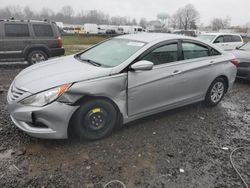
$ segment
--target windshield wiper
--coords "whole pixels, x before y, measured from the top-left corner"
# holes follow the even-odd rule
[[[85,61],[95,66],[98,66],[99,67],[103,65],[99,63],[89,59],[81,59],[81,61]]]
[[[98,67],[102,66],[102,64],[94,61],[90,59],[86,59],[80,58],[78,55],[78,58],[79,60],[87,62],[95,66],[99,66]]]

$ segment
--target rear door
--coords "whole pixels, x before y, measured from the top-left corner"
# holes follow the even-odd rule
[[[58,37],[59,35],[58,30],[54,25],[47,23],[32,23],[31,26],[34,33],[34,36],[33,45],[37,45],[41,46],[42,45],[47,47],[48,48],[58,48]]]
[[[213,49],[205,44],[190,40],[183,40],[182,43],[183,57],[182,72],[182,76],[184,80],[184,89],[183,93],[185,94],[183,100],[189,101],[193,101],[202,100],[209,86],[212,82],[214,78],[214,74],[216,71],[214,66],[217,58],[220,53],[215,50],[210,50]]]
[[[233,49],[236,49],[237,47],[241,47],[244,43],[241,37],[242,36],[236,35],[232,35],[232,40],[233,46],[232,44]]]
[[[237,44],[235,46],[235,43],[233,41],[232,35],[224,35],[224,50],[232,50],[236,48]]]
[[[4,58],[23,58],[23,52],[25,48],[31,44],[32,39],[28,23],[24,23],[20,22],[17,23],[7,22],[3,24],[4,32],[3,38],[4,46],[4,52],[3,54]]]

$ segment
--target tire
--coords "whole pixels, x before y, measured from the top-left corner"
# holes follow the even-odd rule
[[[222,78],[216,78],[212,83],[209,88],[206,94],[205,100],[205,104],[208,106],[215,106],[219,104],[223,98],[226,92],[226,84],[224,79]]]
[[[31,65],[35,64],[39,62],[48,60],[48,56],[44,51],[40,50],[33,50],[35,51],[31,51],[28,55],[27,58],[29,65]]]
[[[76,112],[73,117],[73,131],[76,136],[81,139],[92,140],[97,140],[101,139],[110,135],[116,125],[118,118],[118,113],[116,109],[109,101],[101,99],[96,99],[98,100],[93,100],[89,101],[80,107]]]

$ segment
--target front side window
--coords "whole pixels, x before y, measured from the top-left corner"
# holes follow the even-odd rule
[[[218,36],[214,43],[223,43],[224,41],[223,36],[219,36],[219,38]]]
[[[79,59],[83,61],[88,61],[97,63],[100,65],[108,67],[114,67],[121,64],[122,63],[134,54],[144,46],[146,44],[143,42],[141,42],[123,39],[112,39],[100,44],[93,48],[79,55]]]
[[[185,60],[190,59],[200,58],[203,57],[208,57],[209,55],[209,48],[205,46],[199,44],[188,42],[183,42],[182,45],[184,58]]]
[[[28,24],[5,24],[5,36],[8,37],[29,37],[30,35],[29,31]]]
[[[143,60],[147,60],[153,63],[155,64],[153,65],[158,65],[173,62],[178,61],[178,44],[176,43],[172,43],[174,44],[169,44],[162,46],[158,48],[157,48],[144,57]]]
[[[51,27],[50,25],[34,24],[33,27],[33,31],[34,29],[35,36],[40,37],[51,37],[53,36],[53,32]]]

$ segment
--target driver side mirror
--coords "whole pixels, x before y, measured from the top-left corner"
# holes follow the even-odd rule
[[[135,63],[131,66],[131,69],[135,71],[148,71],[153,69],[154,64],[151,62],[146,60],[142,60],[140,61],[139,61]]]

